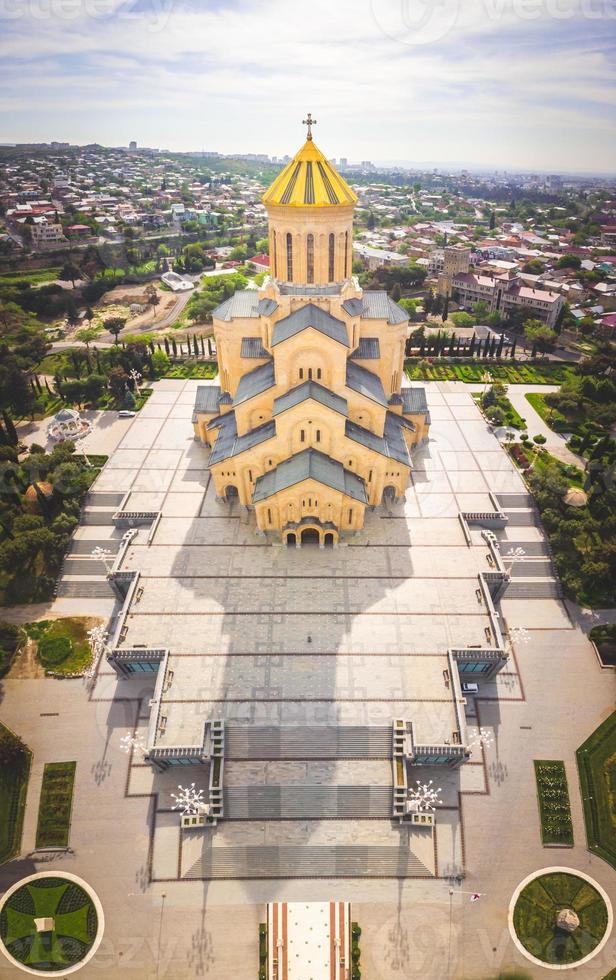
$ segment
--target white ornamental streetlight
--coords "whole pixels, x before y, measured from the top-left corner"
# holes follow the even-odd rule
[[[91,557],[96,560],[100,561],[104,564],[107,575],[110,571],[110,561],[112,554],[111,550],[96,546],[91,553]]]
[[[103,655],[109,649],[107,643],[108,635],[107,631],[102,624],[93,628],[87,632],[88,641],[92,655],[92,661],[89,667],[83,674],[87,677],[94,677],[100,660]]]
[[[489,747],[494,741],[494,733],[488,729],[483,727],[479,727],[475,736],[469,741],[469,748],[473,748],[478,746],[482,746],[485,748]]]
[[[509,571],[510,573],[515,563],[525,557],[526,552],[523,548],[519,547],[512,547],[506,552],[506,557],[510,559]]]
[[[129,731],[120,740],[120,744],[121,750],[127,754],[130,754],[132,750],[135,754],[145,755],[146,749],[145,741],[142,735],[138,733],[133,733]]]
[[[171,810],[181,810],[183,815],[205,814],[209,813],[210,807],[205,802],[203,798],[204,791],[195,789],[195,782],[185,789],[182,785],[178,785],[179,794],[170,793],[175,802]]]
[[[138,395],[140,390],[139,385],[142,379],[142,374],[133,368],[129,373],[129,376],[133,382],[135,386]]]
[[[407,807],[407,812],[414,812],[418,813],[435,811],[436,806],[441,805],[442,801],[440,795],[442,791],[441,788],[433,788],[433,780],[423,784],[417,779],[415,787],[411,787],[408,792]]]
[[[528,644],[532,638],[529,630],[522,626],[511,626],[509,629],[509,637],[511,644]]]

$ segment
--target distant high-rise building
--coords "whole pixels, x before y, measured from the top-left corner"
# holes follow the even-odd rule
[[[340,168],[344,168],[348,167],[348,158],[344,157],[340,157]]]
[[[132,151],[136,151],[137,149],[137,142],[133,140],[134,141],[130,141],[129,146],[129,150]]]

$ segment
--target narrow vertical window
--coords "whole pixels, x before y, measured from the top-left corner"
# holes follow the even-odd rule
[[[316,432],[316,442],[319,443],[320,443],[321,438],[321,434],[319,429],[317,429]]]
[[[308,371],[308,377],[311,381],[312,380],[313,372],[312,368],[309,368]]]
[[[292,234],[288,232],[286,238],[287,262],[287,282],[293,282],[293,247]]]
[[[333,282],[335,274],[335,235],[332,233],[330,233],[329,238],[329,267],[328,276],[329,282]]]
[[[317,379],[320,380],[321,380],[322,376],[322,372],[321,368],[318,368],[317,371]]]
[[[311,284],[314,283],[314,234],[308,234],[307,239],[307,283]]]
[[[349,235],[348,230],[345,234],[345,249],[344,272],[344,279],[348,278],[348,268],[349,246]]]
[[[269,508],[267,512],[268,518],[268,522],[271,526],[272,522],[272,514],[270,509]]]
[[[353,510],[351,507],[349,510],[348,521],[349,525],[353,524],[352,523],[353,515]]]
[[[302,380],[303,380],[304,375],[304,371],[303,368],[299,368],[299,379]]]
[[[277,243],[276,232],[274,229],[273,234],[273,240],[272,244],[273,248],[273,262],[272,269],[274,278],[277,278]]]
[[[303,444],[305,441],[305,430],[303,429],[301,429],[300,434],[300,440]]]

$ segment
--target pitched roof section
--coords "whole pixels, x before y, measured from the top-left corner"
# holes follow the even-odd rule
[[[364,292],[361,299],[349,299],[343,303],[343,309],[352,316],[360,316],[366,319],[384,319],[392,325],[408,322],[408,314],[399,305],[389,298],[385,290],[372,290]]]
[[[229,298],[225,300],[217,307],[213,310],[212,314],[213,318],[225,321],[231,320],[237,317],[257,317],[260,315],[259,306],[259,296],[257,290],[238,290]]]
[[[272,339],[272,347],[284,341],[306,329],[311,327],[346,347],[349,346],[346,326],[344,322],[337,319],[327,312],[309,302],[281,320],[277,321],[274,327]]]
[[[273,414],[277,415],[301,403],[310,398],[342,415],[347,416],[347,400],[338,395],[314,381],[307,381],[288,391],[274,400]]]
[[[238,437],[235,413],[231,411],[222,417],[218,429],[218,435],[213,449],[209,459],[210,466],[237,455],[262,443],[276,436],[276,423],[272,420]]]
[[[240,357],[245,358],[252,358],[256,359],[269,358],[270,356],[268,352],[263,346],[262,341],[260,337],[242,337]]]
[[[351,358],[357,360],[376,359],[380,359],[380,344],[378,338],[360,338],[357,349],[350,355]]]
[[[383,438],[347,419],[345,427],[345,433],[347,437],[382,455],[395,460],[407,466],[411,465],[409,453],[402,431],[404,424],[395,414],[387,412]]]
[[[348,387],[383,406],[387,408],[387,401],[381,380],[378,376],[350,360],[348,360],[346,370],[346,383]]]
[[[307,449],[289,458],[257,479],[253,499],[255,503],[261,501],[305,480],[312,479],[365,504],[368,500],[364,482],[359,476],[344,468],[342,464],[328,456],[313,449]]]
[[[275,374],[273,361],[269,362],[254,369],[246,374],[240,379],[233,402],[235,406],[267,390],[275,385]]]
[[[193,415],[193,421],[196,421],[195,417],[197,413],[214,414],[218,412],[221,393],[221,388],[217,385],[201,385],[197,387]]]
[[[316,284],[304,285],[295,285],[287,283],[278,283],[281,295],[302,296],[328,296],[341,294],[341,284],[332,284],[320,285]]]
[[[354,192],[317,147],[311,138],[304,145],[292,160],[275,179],[262,198],[263,204],[270,205],[301,207],[330,207],[355,205],[358,199]]]
[[[402,402],[403,406],[403,413],[408,414],[428,414],[428,409],[425,388],[421,387],[407,387],[401,389]]]

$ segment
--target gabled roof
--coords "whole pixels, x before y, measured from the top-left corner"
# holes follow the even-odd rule
[[[278,321],[274,326],[272,341],[272,347],[284,341],[306,329],[312,327],[331,339],[347,347],[349,346],[346,326],[344,322],[337,319],[327,312],[314,304],[309,303],[296,310],[288,316]]]
[[[394,414],[387,412],[383,438],[349,420],[345,423],[345,433],[347,437],[382,455],[395,460],[407,466],[411,465],[410,455],[402,431],[404,424],[400,418]]]
[[[263,365],[262,365],[242,376],[239,382],[233,402],[235,406],[274,386],[275,384],[275,374],[273,360]]]
[[[231,411],[222,416],[218,428],[218,435],[214,447],[210,456],[208,465],[210,466],[250,449],[276,436],[276,423],[272,420],[238,437],[235,413]]]
[[[385,319],[389,324],[393,325],[409,321],[408,314],[399,305],[389,298],[385,290],[370,290],[364,292],[361,299],[353,298],[345,301],[342,305],[344,310],[352,316],[360,316],[365,319]]]
[[[225,300],[217,307],[212,312],[212,317],[224,321],[228,321],[237,317],[259,317],[259,296],[257,290],[238,290],[229,298]]]
[[[306,207],[310,206],[319,207],[347,206],[356,204],[358,199],[354,192],[326,158],[310,137],[292,160],[275,179],[262,198],[264,205]]]
[[[269,358],[270,356],[268,352],[263,346],[262,341],[260,337],[242,337],[240,357],[245,358],[252,358],[256,359],[263,358]]]
[[[421,387],[407,387],[401,389],[403,409],[403,414],[428,414],[428,409],[425,388]]]
[[[380,348],[379,337],[367,338],[360,338],[357,349],[350,355],[351,358],[356,360],[369,359],[380,359]]]
[[[346,383],[348,387],[383,406],[387,408],[387,401],[383,387],[380,378],[376,375],[352,361],[348,359],[346,369]]]
[[[346,417],[348,413],[346,399],[313,381],[309,380],[290,390],[274,400],[273,415],[277,415],[301,403],[310,398]]]
[[[313,479],[324,485],[341,492],[347,496],[366,504],[368,500],[364,482],[359,476],[344,468],[341,463],[314,449],[307,449],[289,458],[257,479],[253,499],[255,503],[268,498],[294,485],[309,479]]]
[[[192,422],[196,421],[197,413],[214,414],[218,413],[221,390],[219,385],[201,385],[197,387]]]

